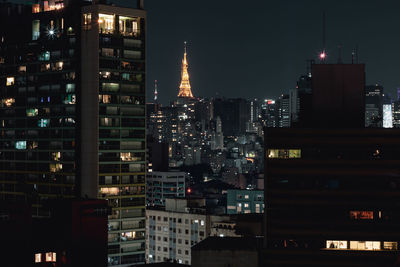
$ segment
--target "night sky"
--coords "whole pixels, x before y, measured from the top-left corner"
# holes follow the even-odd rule
[[[342,58],[345,63],[351,63],[351,53],[358,43],[359,51],[359,61],[366,64],[367,84],[379,83],[395,98],[396,87],[400,87],[399,65],[400,59],[400,22],[399,17],[400,1],[394,0],[286,0],[272,1],[250,0],[219,0],[215,1],[183,0],[145,0],[145,8],[148,12],[147,29],[147,95],[151,101],[155,79],[159,80],[159,100],[165,104],[176,98],[180,79],[180,66],[183,53],[183,42],[188,41],[189,71],[193,95],[209,97],[219,95],[228,97],[261,98],[274,98],[294,87],[298,77],[306,72],[306,59],[315,59],[322,46],[322,12],[326,11],[326,43],[328,55],[328,62],[336,63],[338,56],[338,45],[342,45]],[[112,0],[112,2],[127,6],[134,5],[132,0]]]

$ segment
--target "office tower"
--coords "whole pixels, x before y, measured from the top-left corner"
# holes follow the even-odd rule
[[[33,3],[29,14],[10,13],[0,27],[3,41],[0,45],[0,70],[1,112],[0,167],[1,199],[5,201],[27,200],[33,202],[34,215],[46,215],[46,208],[42,205],[47,199],[63,197],[67,198],[82,197],[107,199],[113,213],[109,216],[108,251],[108,265],[123,265],[144,262],[145,152],[145,13],[139,0],[138,10],[103,4],[97,1],[56,1],[52,0]],[[14,20],[18,20],[21,27],[16,31],[11,25]]]
[[[186,184],[187,176],[185,172],[171,171],[153,171],[155,172],[148,173],[146,177],[146,182],[147,186],[146,191],[146,206],[165,206],[165,199],[170,198],[181,197],[185,197]]]
[[[165,209],[153,208],[146,209],[146,216],[149,220],[146,220],[147,235],[146,242],[146,259],[147,263],[154,263],[170,261],[175,261],[181,264],[191,264],[191,247],[204,239],[210,235],[212,222],[227,221],[230,217],[210,214],[207,210],[205,204],[205,199],[199,199],[191,198],[177,199],[166,199]]]
[[[264,123],[264,126],[269,127],[279,127],[277,126],[278,124],[276,106],[276,101],[271,99],[265,99],[264,102],[261,107],[261,113],[262,119]]]
[[[310,109],[312,100],[311,79],[311,73],[308,75],[304,75],[300,76],[299,80],[297,81],[296,88],[291,90],[289,95],[290,101],[290,123],[292,127],[296,127],[300,126],[298,122],[305,121],[301,118],[306,118],[311,116],[311,112]]]
[[[258,99],[254,99],[250,101],[250,122],[255,122],[259,120],[260,115],[261,111],[260,106],[261,108],[260,101]]]
[[[222,131],[225,136],[237,136],[246,132],[246,125],[250,118],[250,106],[249,102],[245,99],[238,98],[234,99],[222,99],[214,99],[213,105],[214,107],[214,118],[218,116],[220,117],[222,124]]]
[[[224,138],[222,130],[222,124],[221,120],[219,116],[218,115],[215,121],[215,131],[212,132],[211,137],[211,150],[222,150],[224,147]]]
[[[366,86],[365,91],[365,127],[383,127],[383,87],[379,85],[369,85],[371,86]]]
[[[398,258],[398,243],[400,239],[397,229],[399,222],[398,205],[400,173],[397,167],[400,158],[397,152],[400,148],[398,137],[400,131],[396,129],[364,128],[364,92],[365,84],[364,65],[359,64],[345,65],[313,65],[313,100],[312,111],[314,124],[304,128],[265,128],[265,203],[266,223],[265,227],[266,247],[263,264],[269,266],[309,266],[311,262],[317,266],[394,266]],[[350,99],[344,100],[344,95]]]
[[[147,135],[147,144],[146,142],[147,148],[147,164],[148,168],[147,169],[148,172],[159,171],[168,171],[169,165],[169,158],[168,151],[169,147],[168,143],[163,142],[158,140],[154,138],[150,135]]]
[[[389,95],[385,94],[383,95],[382,116],[382,122],[383,128],[393,128],[393,118],[392,101]]]
[[[290,103],[290,99],[289,95],[285,94],[286,95],[281,95],[277,101],[276,100],[276,105],[278,117],[278,127],[290,127],[291,119]]]

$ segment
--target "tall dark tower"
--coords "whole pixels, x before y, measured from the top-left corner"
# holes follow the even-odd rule
[[[319,64],[312,67],[312,90],[311,113],[300,119],[307,120],[296,128],[265,128],[265,237],[265,256],[262,261],[263,266],[398,266],[400,234],[397,229],[400,222],[399,202],[400,197],[399,142],[400,129],[364,128],[364,93],[365,81],[364,64]]]

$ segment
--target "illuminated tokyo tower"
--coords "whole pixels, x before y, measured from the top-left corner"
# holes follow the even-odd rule
[[[187,57],[186,46],[186,40],[184,43],[184,57],[182,61],[181,80],[180,87],[179,85],[180,91],[179,89],[178,97],[189,98],[193,98],[193,95],[191,89],[189,78],[188,69],[188,65],[186,55]]]

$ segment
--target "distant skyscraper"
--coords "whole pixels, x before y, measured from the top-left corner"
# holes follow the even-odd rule
[[[379,85],[369,85],[371,86],[366,86],[365,91],[365,127],[382,127],[383,109],[382,111],[383,99],[383,87]]]
[[[392,103],[391,99],[389,95],[385,94],[384,96],[383,94],[383,120],[383,128],[393,128],[393,118],[392,107]]]
[[[290,105],[290,99],[289,95],[282,95],[277,101],[278,114],[278,118],[279,122],[278,127],[290,127],[291,118]]]
[[[188,70],[187,55],[186,47],[186,43],[185,41],[184,52],[184,57],[182,61],[181,81],[181,83],[179,87],[180,89],[178,95],[178,97],[193,98],[193,95],[191,89],[189,78]]]

